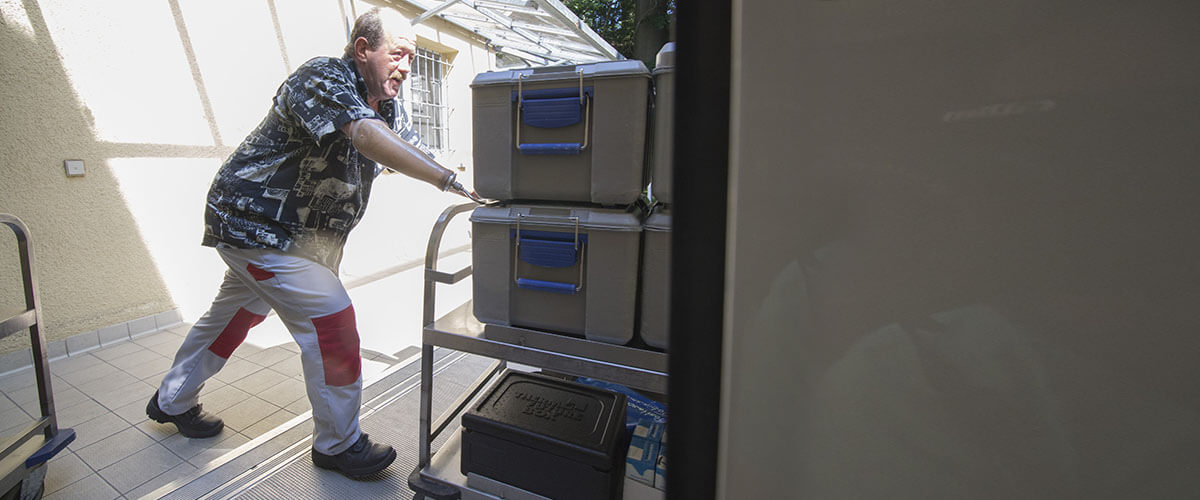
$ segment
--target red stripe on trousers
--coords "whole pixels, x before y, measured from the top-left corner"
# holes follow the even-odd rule
[[[249,312],[243,308],[239,309],[208,349],[221,358],[228,359],[233,352],[245,339],[250,328],[260,323],[265,319],[265,315],[260,315]]]
[[[272,278],[276,275],[273,272],[267,271],[257,267],[251,264],[247,264],[246,268],[249,274],[257,281],[261,281]]]
[[[352,305],[339,312],[323,317],[311,318],[316,330],[324,371],[326,384],[330,386],[343,386],[352,384],[358,379],[361,373],[360,339],[357,331],[354,310]]]

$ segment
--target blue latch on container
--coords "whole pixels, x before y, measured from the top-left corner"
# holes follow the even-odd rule
[[[576,124],[581,120],[583,112],[583,102],[575,97],[565,97],[561,98],[539,99],[525,99],[522,116],[522,121],[527,125],[542,128],[555,128],[564,127]]]
[[[520,260],[538,266],[556,268],[575,266],[578,256],[578,248],[573,241],[558,241],[523,237],[520,246]]]

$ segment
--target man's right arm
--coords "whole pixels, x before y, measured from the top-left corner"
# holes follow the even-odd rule
[[[342,130],[351,140],[354,147],[365,156],[385,167],[430,184],[444,192],[454,184],[456,173],[439,165],[431,158],[401,138],[382,121],[374,118],[367,118],[352,121],[343,126]]]

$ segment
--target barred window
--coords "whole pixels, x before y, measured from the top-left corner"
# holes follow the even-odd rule
[[[445,78],[451,67],[446,57],[441,53],[418,47],[411,73],[412,113],[412,123],[427,147],[437,153],[446,153],[449,149],[448,126],[450,110],[445,87]]]

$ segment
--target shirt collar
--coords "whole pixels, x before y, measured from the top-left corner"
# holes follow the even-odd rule
[[[357,68],[357,64],[356,63],[351,55],[344,55],[342,59],[354,76],[356,89],[356,90],[365,101],[367,97],[367,89],[365,80]]]

